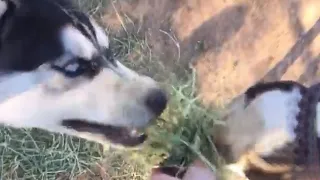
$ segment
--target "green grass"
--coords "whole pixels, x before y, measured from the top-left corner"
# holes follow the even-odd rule
[[[55,179],[57,173],[65,172],[70,174],[70,176],[76,175],[83,171],[88,169],[95,163],[101,159],[101,153],[97,144],[86,142],[82,140],[68,136],[48,133],[37,129],[29,130],[21,130],[6,128],[0,128],[0,151],[1,157],[0,162],[1,166],[0,171],[0,179]]]
[[[148,178],[151,168],[160,163],[167,165],[171,165],[186,166],[196,158],[201,158],[213,171],[219,163],[214,144],[211,139],[212,129],[213,125],[219,122],[219,113],[202,107],[197,98],[196,93],[196,81],[195,72],[191,73],[186,77],[176,77],[172,72],[167,72],[165,66],[153,54],[144,38],[134,34],[127,33],[126,36],[111,39],[112,47],[115,52],[118,59],[128,66],[144,74],[149,75],[162,82],[163,86],[170,92],[170,102],[167,109],[159,120],[147,130],[150,137],[149,139],[141,150],[107,150],[103,151],[101,145],[65,135],[54,134],[35,129],[33,130],[21,130],[6,128],[0,128],[0,179],[44,179],[56,179],[58,174],[68,175],[69,179],[73,179],[84,172],[90,174],[96,174],[112,179],[144,180]],[[94,15],[100,11],[94,11],[99,7],[103,6],[100,2],[88,5]],[[103,172],[98,173],[96,169],[98,163]]]

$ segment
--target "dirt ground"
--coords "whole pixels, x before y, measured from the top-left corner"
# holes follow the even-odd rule
[[[114,2],[105,11],[102,21],[111,31],[113,35],[120,36],[127,32],[138,34],[146,38],[155,59],[162,61],[166,68],[182,77],[192,64],[197,73],[199,94],[205,104],[223,105],[230,102],[254,83],[261,80],[268,81],[289,79],[298,81],[307,85],[319,82],[320,42],[320,0],[203,0],[128,0]]]
[[[102,22],[111,29],[113,34],[122,35],[124,25],[127,32],[134,32],[146,37],[154,55],[164,62],[165,66],[172,71],[182,75],[185,69],[188,69],[190,62],[196,68],[199,81],[199,92],[206,104],[212,103],[219,105],[229,102],[252,84],[262,79],[270,80],[291,79],[307,84],[317,82],[318,65],[320,60],[320,38],[318,34],[320,30],[320,21],[315,25],[320,16],[320,0],[270,0],[266,1],[258,0],[182,0],[178,1],[166,0],[128,0],[126,1],[118,1],[108,8]],[[298,41],[311,29],[311,31],[303,41]],[[294,45],[298,46],[291,49]]]

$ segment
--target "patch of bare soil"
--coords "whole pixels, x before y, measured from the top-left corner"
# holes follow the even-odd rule
[[[103,20],[104,24],[110,28],[113,34],[119,35],[123,34],[123,25],[129,33],[134,32],[146,37],[154,55],[162,61],[167,69],[182,76],[191,61],[196,68],[199,80],[199,92],[202,96],[205,103],[225,104],[245,90],[248,86],[262,79],[270,80],[287,79],[297,80],[303,83],[309,84],[318,80],[317,78],[320,47],[319,24],[315,27],[307,42],[299,42],[300,38],[315,25],[316,21],[320,18],[320,0],[285,0],[281,1],[275,0],[264,1],[258,0],[185,0],[181,1],[163,0],[130,0],[126,1],[119,1],[108,7]],[[289,51],[297,42],[298,46],[295,52]],[[289,57],[283,59],[289,52]]]

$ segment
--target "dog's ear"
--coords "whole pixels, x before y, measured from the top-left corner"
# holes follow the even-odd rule
[[[11,71],[15,71],[15,67],[14,69],[15,64],[16,64],[14,60],[19,53],[19,49],[18,47],[16,52],[13,48],[17,47],[17,41],[10,44],[6,44],[6,37],[8,33],[10,33],[11,27],[10,29],[11,25],[10,20],[11,22],[13,15],[14,17],[14,12],[18,4],[18,1],[14,0],[1,0],[0,3],[0,60],[0,71],[4,72]]]
[[[0,17],[6,12],[8,7],[8,3],[5,1],[1,0],[0,3]]]
[[[12,39],[8,39],[4,40],[0,50],[0,71],[8,72],[16,71],[20,72],[27,71],[31,71],[37,68],[45,62],[56,58],[63,53],[62,49],[59,44],[57,40],[46,41],[44,40],[40,40],[36,44],[37,40],[33,41],[32,36],[35,36],[35,34],[29,34],[28,33],[29,37],[25,36],[16,36],[17,38],[16,40]],[[19,31],[23,31],[22,29]],[[38,39],[42,37],[36,38]]]
[[[47,22],[46,19],[41,17],[41,13],[46,13],[45,15],[49,16],[44,10],[38,11],[29,11],[22,7],[18,0],[0,0],[0,9],[6,9],[2,16],[0,16],[0,71],[4,72],[29,71],[34,70],[45,62],[56,58],[63,53],[63,50],[58,39],[57,34],[59,27],[56,22]]]
[[[9,20],[11,16],[12,17],[17,7],[21,5],[20,4],[18,0],[0,0],[0,30],[2,35],[5,30],[4,27],[4,25],[8,22],[8,18]]]
[[[1,37],[0,41],[1,41],[3,36],[8,30],[6,25],[8,24],[9,20],[14,14],[14,12],[18,4],[16,2],[9,0],[1,0],[0,3],[0,39]],[[0,46],[2,44],[1,42]]]

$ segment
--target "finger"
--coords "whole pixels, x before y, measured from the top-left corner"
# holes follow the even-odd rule
[[[149,180],[180,180],[180,179],[170,176],[159,171],[155,170],[153,170],[151,177],[151,179]]]
[[[188,169],[185,175],[184,176],[183,180],[215,180],[217,179],[215,174],[205,165],[199,160],[196,160]]]

